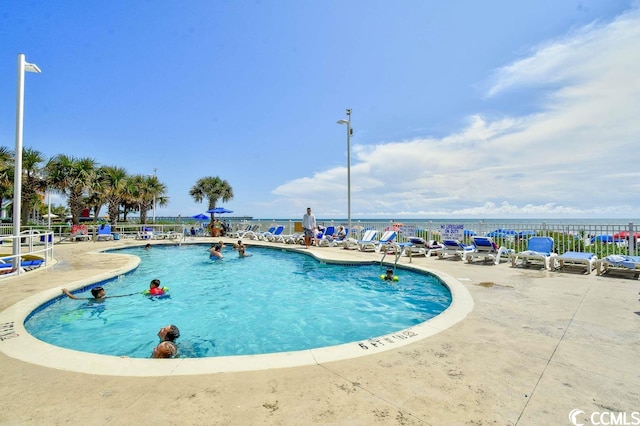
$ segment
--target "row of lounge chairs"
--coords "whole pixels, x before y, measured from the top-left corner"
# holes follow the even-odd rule
[[[630,274],[637,279],[640,275],[640,256],[611,255],[599,260],[594,253],[584,252],[568,251],[560,255],[553,252],[554,242],[552,238],[535,236],[528,239],[527,249],[521,252],[514,252],[502,247],[498,247],[490,237],[474,237],[472,245],[465,245],[456,240],[444,240],[442,249],[435,250],[440,259],[450,255],[459,259],[465,259],[468,263],[472,263],[474,259],[480,257],[486,262],[491,261],[497,265],[503,257],[509,259],[513,267],[519,266],[528,267],[537,264],[548,270],[562,270],[570,268],[584,269],[584,273],[589,274],[595,269],[598,276],[613,271]]]
[[[284,234],[284,225],[270,227],[268,231],[264,232],[259,232],[259,225],[249,226],[242,230],[238,230],[231,234],[232,238],[243,238],[289,244],[299,244],[303,243],[304,237],[302,233]],[[330,246],[341,245],[345,240],[349,230],[345,229],[346,234],[344,238],[339,238],[336,234],[336,230],[334,226],[329,226],[315,236],[319,246]]]
[[[23,256],[21,259],[19,268],[21,269],[21,272],[29,271],[40,268],[41,266],[45,264],[45,260],[41,258],[35,257]],[[0,258],[0,276],[5,277],[11,275],[17,274],[16,268],[14,268],[13,262],[11,258]]]
[[[414,237],[403,243],[395,242],[398,232],[391,230],[387,231],[377,240],[377,230],[366,230],[361,239],[349,238],[348,233],[342,240],[333,236],[335,230],[333,226],[329,226],[320,234],[316,236],[319,246],[339,246],[344,248],[369,252],[392,253],[398,255],[430,257],[436,255],[441,259],[452,258],[472,263],[478,259],[482,259],[484,263],[490,262],[497,265],[502,260],[509,261],[512,267],[522,267],[539,266],[548,270],[562,270],[572,268],[584,269],[585,273],[589,274],[595,269],[599,275],[614,271],[630,272],[637,278],[640,274],[640,257],[612,255],[599,260],[594,253],[569,251],[561,255],[554,252],[554,240],[549,237],[532,236],[528,239],[526,251],[516,252],[497,245],[491,237],[472,236],[472,244],[466,245],[457,240],[444,240],[441,244],[433,241],[427,242],[421,238]],[[248,229],[236,232],[233,236],[267,241],[291,244],[303,244],[303,234],[298,233],[283,235],[284,226],[280,225],[262,233],[257,230]]]

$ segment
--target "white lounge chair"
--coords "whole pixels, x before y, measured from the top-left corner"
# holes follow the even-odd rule
[[[475,248],[471,245],[465,245],[458,240],[449,239],[445,239],[442,243],[443,248],[434,250],[434,252],[438,255],[439,259],[443,259],[447,256],[453,256],[453,258],[457,260],[460,259],[460,260],[464,259],[466,253],[471,251]]]
[[[557,254],[553,252],[554,240],[549,237],[541,237],[535,236],[528,239],[527,250],[519,253],[512,254],[511,261],[513,267],[517,266],[519,259],[521,262],[521,266],[526,267],[530,266],[532,262],[540,262],[546,270],[555,269],[555,259],[557,258]]]
[[[242,238],[246,238],[254,240],[263,240],[265,235],[272,235],[275,230],[276,230],[276,226],[271,226],[267,231],[263,232],[259,232],[250,230],[245,232],[242,236]]]
[[[374,231],[367,231],[363,237],[363,239],[357,242],[357,246],[359,251],[374,251],[378,240],[374,240],[377,235],[377,231],[373,230]]]
[[[427,241],[420,237],[410,237],[408,241],[412,244],[404,250],[403,254],[406,256],[422,256],[429,257],[433,255],[436,255],[438,250],[443,248],[444,246],[438,243],[434,240]]]
[[[609,272],[614,271],[630,274],[636,279],[640,276],[640,256],[614,255],[610,255],[596,262],[596,271],[597,275],[602,275]]]
[[[141,229],[142,230],[137,232],[137,236],[136,239],[147,240],[153,239],[154,237],[153,227],[144,227]]]
[[[493,262],[495,265],[499,264],[502,255],[508,255],[508,250],[504,247],[498,247],[491,237],[479,237],[473,237],[473,250],[465,252],[465,258],[468,263],[472,263],[475,258],[479,257],[483,258],[483,262],[485,263],[489,261]]]
[[[372,242],[375,238],[377,234],[377,230],[366,230],[361,240],[357,240],[354,238],[347,238],[343,243],[343,247],[346,249],[358,249],[360,246],[360,244],[364,244]]]
[[[88,234],[88,230],[86,225],[82,225],[78,224],[79,225],[72,225],[71,230],[71,234],[70,239],[71,241],[86,240],[90,240],[91,236]]]
[[[556,258],[557,262],[557,270],[562,270],[565,268],[577,267],[586,269],[586,274],[590,274],[595,267],[596,267],[597,257],[594,253],[584,252],[576,252],[570,251],[564,253]]]
[[[254,224],[256,225],[247,225],[245,229],[236,231],[233,235],[234,238],[241,238],[248,232],[256,232],[259,230],[260,226],[259,224]]]
[[[368,244],[366,249],[361,251],[367,251],[369,247],[373,247],[376,252],[384,252],[388,250],[391,250],[395,252],[399,251],[407,246],[404,242],[402,246],[394,241],[397,237],[397,231],[389,230],[384,233],[381,238],[372,245]]]
[[[302,233],[295,233],[291,234],[283,235],[282,234],[276,237],[273,242],[279,242],[289,244],[296,244],[303,243],[304,239],[304,234]]]

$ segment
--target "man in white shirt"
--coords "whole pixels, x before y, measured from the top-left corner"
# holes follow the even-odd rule
[[[311,212],[311,208],[307,207],[307,213],[303,217],[302,225],[304,230],[304,240],[306,248],[308,249],[311,243],[311,240],[314,236],[314,232],[316,228],[316,220],[315,215]]]

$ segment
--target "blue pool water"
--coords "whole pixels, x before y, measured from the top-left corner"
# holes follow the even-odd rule
[[[102,354],[143,358],[149,357],[158,340],[156,333],[162,326],[172,323],[180,328],[179,349],[181,357],[208,357],[255,354],[301,350],[364,340],[410,327],[434,317],[451,304],[450,291],[435,276],[398,269],[399,282],[382,281],[379,277],[385,270],[379,265],[334,265],[321,263],[307,255],[275,249],[251,247],[246,250],[253,255],[242,259],[230,248],[223,249],[225,260],[211,261],[204,245],[184,245],[180,246],[156,246],[146,252],[142,247],[117,251],[141,257],[140,267],[129,274],[101,283],[109,296],[136,293],[132,296],[107,299],[101,302],[60,298],[44,308],[36,310],[26,321],[25,327],[36,338],[61,347]],[[141,294],[155,277],[170,289],[167,297],[151,298]],[[90,297],[89,290],[75,294],[80,297]]]

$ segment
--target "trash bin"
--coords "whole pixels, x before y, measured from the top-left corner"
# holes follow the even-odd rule
[[[119,240],[120,238],[120,237],[119,233],[112,233],[114,241],[115,240]]]

